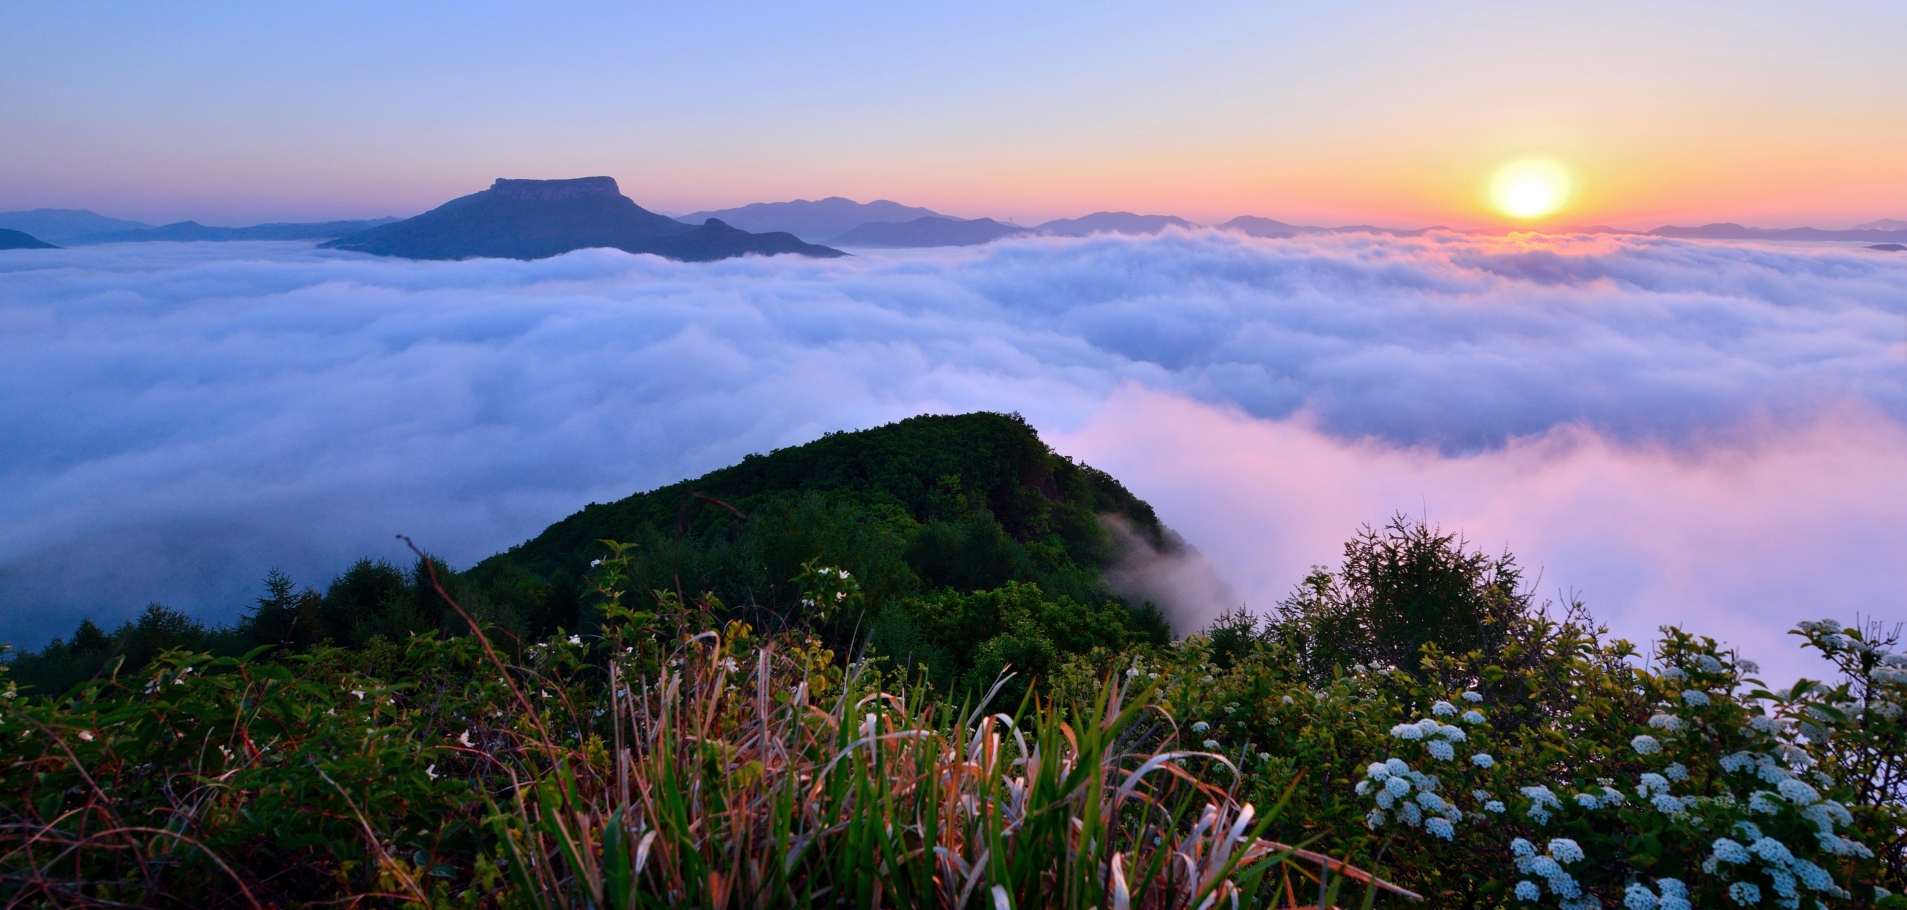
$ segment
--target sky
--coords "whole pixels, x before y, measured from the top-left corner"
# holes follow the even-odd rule
[[[643,206],[678,212],[797,198],[887,198],[960,216],[1035,222],[1107,209],[1175,214],[1208,224],[1246,213],[1294,222],[1489,227],[1506,223],[1482,204],[1491,172],[1518,155],[1551,155],[1577,175],[1571,206],[1538,225],[1740,222],[1764,226],[1838,227],[1907,214],[1907,6],[1896,2],[1422,2],[1008,3],[979,0],[960,4],[834,3],[85,3],[13,5],[0,40],[0,210],[85,207],[116,218],[225,224],[411,215],[504,177],[543,178],[609,174]]]
[[[221,622],[255,598],[270,567],[318,588],[361,556],[403,561],[402,532],[460,568],[524,540],[575,510],[727,466],[745,455],[925,413],[1021,411],[1056,450],[1113,473],[1204,556],[1178,573],[1166,603],[1180,631],[1195,631],[1223,608],[1271,609],[1315,564],[1333,565],[1356,528],[1404,512],[1464,533],[1475,548],[1515,553],[1544,600],[1580,597],[1613,632],[1645,646],[1669,622],[1726,640],[1781,679],[1819,673],[1783,633],[1801,619],[1907,618],[1898,578],[1907,527],[1907,257],[1853,247],[1684,241],[1634,236],[1339,235],[1281,240],[1177,228],[1155,237],[1023,238],[972,248],[879,252],[825,261],[786,256],[689,265],[599,248],[538,261],[410,262],[285,243],[148,243],[7,252],[0,264],[0,550],[0,640],[31,647],[90,616],[110,624],[155,600]]]

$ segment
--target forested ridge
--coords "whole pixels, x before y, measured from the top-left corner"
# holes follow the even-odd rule
[[[590,504],[531,539],[460,573],[436,563],[451,596],[506,639],[528,643],[556,633],[593,633],[602,620],[589,576],[612,540],[626,544],[633,590],[674,593],[685,602],[705,601],[714,621],[741,619],[767,630],[802,624],[844,651],[858,629],[864,641],[876,626],[947,684],[973,668],[976,656],[995,673],[1010,651],[1024,671],[1045,672],[1062,653],[1143,640],[1162,644],[1171,632],[1155,605],[1126,603],[1106,587],[1102,574],[1120,555],[1100,516],[1117,515],[1154,548],[1172,547],[1153,510],[1109,475],[1053,453],[1019,415],[920,416],[866,431],[833,433],[810,443],[746,457],[736,465],[607,504]],[[110,633],[88,620],[70,637],[14,659],[14,680],[42,692],[61,691],[115,663],[137,668],[166,648],[188,647],[230,657],[267,644],[300,651],[324,643],[351,648],[432,630],[451,636],[465,634],[464,622],[431,590],[421,567],[365,558],[318,592],[275,572],[264,580],[265,594],[232,626],[213,628],[159,605]],[[819,617],[801,606],[803,566],[826,566],[851,573],[858,609]],[[967,598],[977,592],[1010,592],[1009,602],[1031,601],[1033,619],[1016,627],[997,616],[1001,594]],[[922,620],[940,629],[960,626],[964,634],[936,645],[919,646]]]

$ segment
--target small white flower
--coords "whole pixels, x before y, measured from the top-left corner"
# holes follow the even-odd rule
[[[1205,749],[1210,750],[1217,750],[1220,745],[1218,741],[1211,739],[1207,739],[1202,744]]]
[[[1192,732],[1200,734],[1205,733],[1209,728],[1210,725],[1204,721],[1197,721],[1192,726]]]
[[[439,777],[435,770],[435,764],[433,763],[427,766],[426,771],[427,776],[433,781]]]
[[[1456,754],[1454,748],[1449,742],[1442,740],[1435,740],[1428,744],[1427,750],[1434,759],[1445,761],[1452,760]]]
[[[351,690],[350,693],[362,701],[365,697],[367,693],[363,690]]]
[[[1475,703],[1479,703],[1483,701],[1483,697],[1480,693],[1473,690],[1467,690],[1461,694],[1461,698],[1468,702]]]
[[[90,742],[94,740],[94,734],[89,730],[82,730],[77,733],[79,739],[83,741]]]
[[[1585,854],[1579,844],[1571,838],[1557,838],[1551,840],[1548,845],[1548,853],[1560,863],[1567,866],[1583,859]]]
[[[1631,743],[1633,750],[1640,755],[1651,755],[1661,751],[1660,742],[1652,736],[1645,734],[1640,734],[1632,738]]]
[[[601,566],[603,561],[600,559],[595,559],[590,562],[590,567],[597,567]]]
[[[582,641],[579,635],[570,635],[567,640],[570,645],[580,645]]]
[[[1472,724],[1479,724],[1485,722],[1485,716],[1477,710],[1467,710],[1460,716],[1464,722]]]
[[[1696,707],[1706,706],[1710,704],[1711,700],[1708,694],[1700,690],[1691,689],[1682,691],[1681,698],[1686,704]]]
[[[1432,709],[1432,713],[1437,716],[1455,716],[1458,712],[1456,707],[1451,702],[1440,700],[1433,704]]]

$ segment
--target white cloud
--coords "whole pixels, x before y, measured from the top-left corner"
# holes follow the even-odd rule
[[[273,564],[319,585],[357,555],[396,557],[399,530],[463,564],[523,539],[575,508],[703,472],[755,451],[929,411],[1013,410],[1138,486],[1155,486],[1157,464],[1180,465],[1186,484],[1234,482],[1219,469],[1256,435],[1220,432],[1232,423],[1399,479],[1346,486],[1335,508],[1307,507],[1305,523],[1256,528],[1251,557],[1228,556],[1209,530],[1236,526],[1198,493],[1157,485],[1162,514],[1256,602],[1287,587],[1310,561],[1328,560],[1357,523],[1419,508],[1548,568],[1546,583],[1577,586],[1605,616],[1647,601],[1631,535],[1570,532],[1606,477],[1635,477],[1635,503],[1715,501],[1695,494],[1782,464],[1798,472],[1817,465],[1769,441],[1816,440],[1814,451],[1898,452],[1907,414],[1907,264],[1862,251],[1595,237],[1523,245],[1499,239],[1339,237],[1265,241],[1206,231],[1151,236],[1017,241],[970,249],[868,255],[847,260],[749,259],[695,266],[596,250],[538,262],[410,263],[331,254],[292,244],[154,244],[7,253],[0,265],[0,467],[0,636],[29,642],[68,629],[80,614],[122,616],[151,599],[227,616]],[[1846,498],[1782,496],[1772,480],[1735,508],[1745,557],[1731,564],[1700,538],[1670,538],[1647,572],[1688,572],[1687,591],[1721,583],[1696,576],[1732,564],[1742,577],[1781,578],[1738,596],[1770,604],[1804,589],[1819,601],[1798,614],[1850,613],[1903,543],[1898,524],[1874,526],[1867,566],[1824,582],[1786,552],[1809,541],[1781,508],[1830,524],[1874,519]],[[1503,484],[1502,502],[1568,487],[1564,476],[1585,477],[1576,511],[1485,509],[1479,483]],[[1116,446],[1119,414],[1183,447],[1168,451]],[[1887,503],[1902,480],[1858,471]],[[1692,460],[1711,466],[1693,474],[1647,466]]]

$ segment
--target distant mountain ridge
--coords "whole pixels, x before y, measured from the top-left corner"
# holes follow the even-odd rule
[[[0,229],[0,250],[19,249],[58,249],[55,245],[42,241],[32,235],[19,231],[7,229]]]
[[[1083,237],[1095,233],[1156,234],[1169,227],[1194,228],[1199,226],[1174,215],[1140,215],[1122,212],[1098,212],[1075,219],[1058,219],[1039,224],[1036,231],[1063,236]]]
[[[1400,237],[1417,237],[1432,231],[1447,230],[1439,225],[1418,229],[1396,229],[1365,225],[1330,227],[1295,225],[1256,216],[1240,216],[1214,226],[1219,229],[1235,231],[1262,238],[1280,238],[1314,234],[1369,233]]]
[[[926,208],[906,206],[885,199],[863,204],[844,197],[835,196],[819,200],[796,200],[785,202],[755,203],[735,208],[695,212],[676,219],[685,223],[700,224],[712,217],[748,232],[788,232],[808,242],[826,242],[863,224],[880,222],[899,223],[926,217],[947,217]]]
[[[637,253],[651,253],[682,261],[713,261],[752,253],[766,255],[792,253],[814,257],[838,257],[846,254],[782,232],[759,234],[739,230],[713,217],[697,228],[642,208],[621,194],[614,178],[601,176],[555,180],[497,179],[491,188],[452,200],[413,218],[374,228],[322,244],[328,248],[415,259],[506,258],[528,260],[545,258],[583,248],[614,248]]]
[[[901,223],[877,222],[865,223],[829,241],[833,245],[856,247],[911,248],[981,245],[1004,237],[1030,233],[1028,229],[995,221],[989,218],[965,220],[936,216],[928,216]]]
[[[0,228],[23,232],[46,241],[61,242],[69,238],[90,234],[148,229],[154,226],[141,222],[117,219],[102,216],[89,210],[74,210],[42,208],[32,210],[0,213]]]
[[[311,223],[271,223],[237,228],[211,227],[188,221],[151,228],[80,235],[64,239],[68,245],[90,245],[97,244],[164,241],[183,242],[280,241],[332,239],[396,222],[397,218],[388,216],[380,219],[335,221]]]
[[[1897,230],[1862,229],[1840,230],[1825,230],[1808,227],[1781,229],[1754,228],[1732,223],[1716,223],[1695,227],[1666,226],[1645,232],[1649,235],[1683,239],[1840,241],[1892,241],[1907,240],[1907,229]]]

